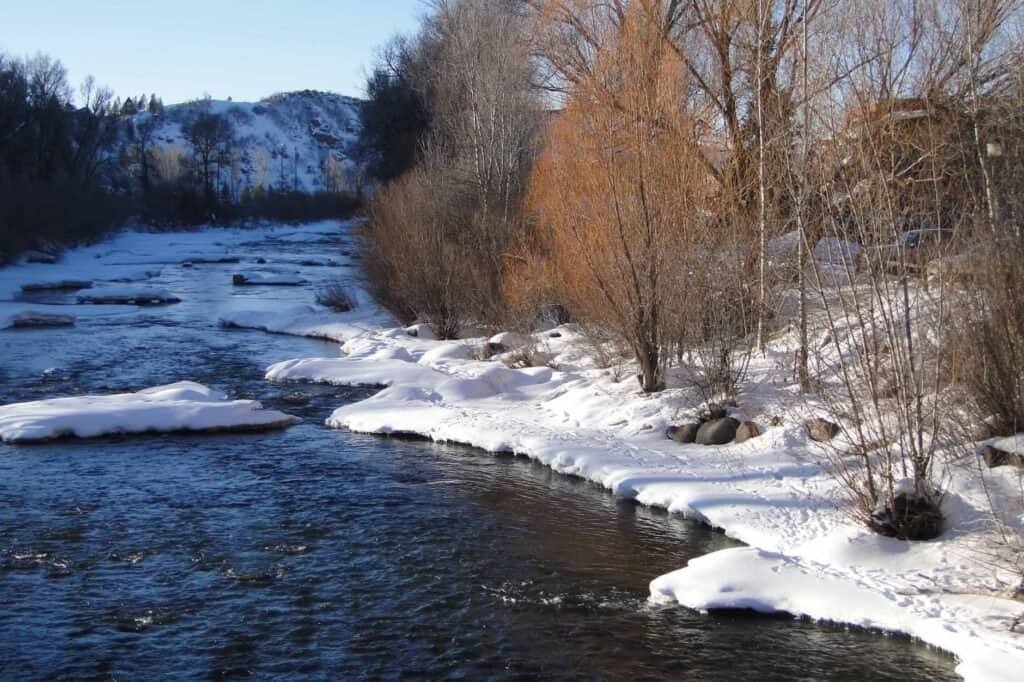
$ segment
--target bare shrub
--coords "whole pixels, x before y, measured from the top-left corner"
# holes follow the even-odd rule
[[[381,190],[369,207],[364,249],[368,279],[374,292],[384,304],[407,323],[419,318],[429,324],[439,339],[456,338],[463,327],[474,318],[479,308],[475,284],[481,265],[464,225],[467,218],[463,202],[450,174],[438,163],[425,163]]]
[[[686,379],[696,388],[706,403],[735,397],[746,374],[751,352],[751,333],[755,325],[757,301],[744,264],[739,259],[739,250],[727,240],[705,240],[704,257],[690,264],[685,299],[673,313],[673,328],[678,350],[677,354],[684,367]]]
[[[513,350],[507,354],[503,361],[506,366],[512,369],[523,369],[537,367],[548,367],[552,369],[558,369],[551,356],[550,352],[544,349],[541,344],[536,343]]]
[[[990,427],[992,435],[1012,435],[1024,428],[1024,246],[1018,238],[1008,237],[991,247],[971,255],[971,285],[957,292],[958,308],[961,314],[956,341],[956,367],[959,379],[967,389],[974,404],[976,416]]]
[[[348,312],[352,310],[356,307],[356,300],[345,285],[339,282],[332,282],[318,291],[316,295],[316,302],[321,305],[327,307],[336,312]]]

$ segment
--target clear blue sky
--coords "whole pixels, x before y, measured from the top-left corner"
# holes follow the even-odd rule
[[[19,57],[41,52],[60,59],[68,69],[75,92],[85,75],[92,74],[99,85],[109,85],[121,97],[155,92],[168,104],[198,97],[207,92],[217,99],[256,100],[274,92],[311,88],[361,96],[365,71],[372,65],[378,47],[396,32],[412,33],[427,8],[423,0],[176,0],[164,2],[145,0],[11,0],[0,11],[0,51]]]

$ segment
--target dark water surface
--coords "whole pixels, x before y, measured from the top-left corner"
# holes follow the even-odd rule
[[[732,542],[703,526],[613,498],[600,488],[516,458],[491,456],[467,449],[369,437],[325,429],[322,421],[337,405],[369,395],[366,391],[302,386],[312,399],[298,408],[282,400],[294,387],[270,386],[261,377],[267,363],[292,357],[337,354],[337,346],[309,340],[216,328],[217,313],[272,298],[311,301],[310,290],[232,290],[227,265],[164,269],[154,284],[169,287],[186,299],[180,306],[91,318],[68,330],[0,332],[0,403],[86,392],[121,391],[190,378],[301,416],[306,421],[287,431],[268,434],[118,438],[17,447],[0,445],[0,678],[138,679],[253,676],[325,679],[377,678],[780,679],[954,679],[952,659],[905,639],[778,618],[702,614],[647,604],[649,580]],[[321,255],[338,245],[326,236],[320,242],[289,250]],[[273,253],[278,244],[249,245],[242,257]]]

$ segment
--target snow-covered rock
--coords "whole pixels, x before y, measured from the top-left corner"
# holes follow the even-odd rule
[[[139,287],[106,287],[93,289],[86,293],[77,295],[76,299],[79,304],[121,305],[152,306],[178,303],[182,300],[171,292],[162,289]]]
[[[215,431],[246,431],[282,428],[298,422],[298,418],[278,411],[264,409],[259,402],[251,400],[229,400],[225,394],[194,382],[181,382],[132,393],[110,395],[61,398],[0,406],[0,440],[9,443],[33,442],[65,437],[89,438],[107,435],[186,431],[204,432]]]
[[[533,338],[526,335],[514,332],[503,332],[493,336],[488,339],[488,343],[498,345],[510,350],[518,349],[532,345],[534,342]]]
[[[0,328],[38,328],[75,326],[75,317],[71,315],[34,310],[30,310],[8,316],[0,326]]]

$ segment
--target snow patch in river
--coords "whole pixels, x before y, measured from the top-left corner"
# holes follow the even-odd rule
[[[0,406],[0,441],[11,443],[41,441],[65,437],[90,438],[108,435],[185,431],[233,431],[283,428],[299,421],[296,417],[274,410],[265,410],[260,402],[252,400],[229,400],[225,394],[194,382],[180,382],[137,392],[111,395],[59,398]]]

